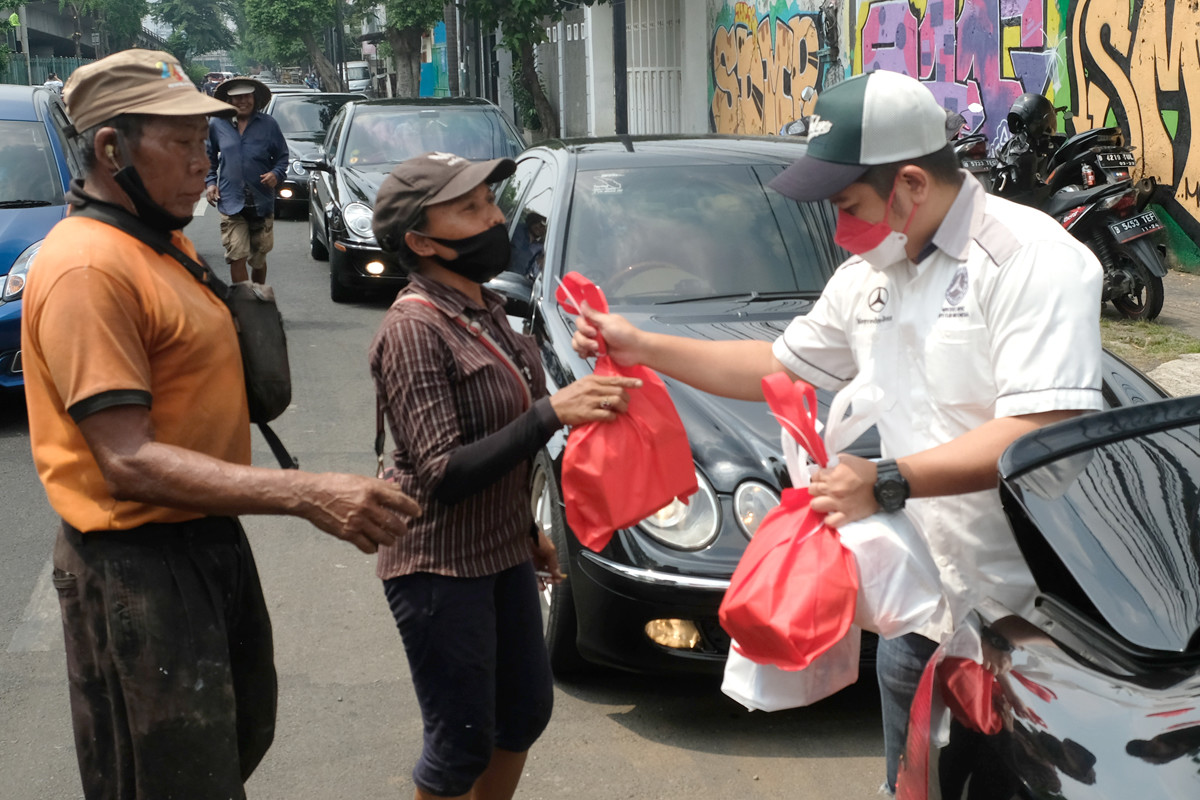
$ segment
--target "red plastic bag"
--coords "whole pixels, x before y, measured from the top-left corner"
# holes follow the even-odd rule
[[[736,642],[737,651],[753,661],[786,669],[803,669],[847,634],[855,614],[859,583],[853,555],[842,544],[837,532],[824,524],[824,514],[810,509],[811,498],[807,489],[785,489],[781,504],[765,516],[737,566],[719,610],[720,623]],[[817,407],[814,389],[801,381],[794,384],[780,372],[763,379],[764,393],[772,410],[797,441],[823,466],[827,461],[825,448],[815,429]]]
[[[562,466],[562,483],[567,521],[582,545],[598,553],[608,544],[615,530],[628,527],[652,515],[676,498],[683,499],[699,490],[690,447],[684,427],[662,380],[651,370],[642,366],[622,367],[603,354],[598,358],[594,372],[597,376],[627,376],[641,379],[642,387],[627,390],[630,400],[626,414],[618,414],[615,421],[590,423],[575,427],[568,437]],[[556,297],[567,313],[580,313],[577,305],[585,302],[593,309],[607,313],[607,303],[601,290],[583,276],[573,272],[565,275]]]
[[[971,659],[955,657],[945,657],[937,667],[937,678],[941,685],[943,701],[957,720],[969,729],[988,735],[999,733],[1003,722],[997,707],[1002,690],[994,675],[982,665]]]

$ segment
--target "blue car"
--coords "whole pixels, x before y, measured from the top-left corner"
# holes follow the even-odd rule
[[[46,234],[68,212],[65,197],[72,175],[82,175],[77,158],[69,146],[65,131],[69,123],[64,107],[57,94],[45,88],[0,84],[0,390],[23,388],[20,343],[21,298],[29,269]]]

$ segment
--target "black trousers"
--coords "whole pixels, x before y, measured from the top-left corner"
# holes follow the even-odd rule
[[[81,533],[64,522],[54,550],[54,579],[62,610],[73,726],[85,800],[243,800],[243,784],[262,759],[273,740],[277,700],[271,626],[249,543],[237,519],[212,517],[182,523],[146,525],[129,531]]]

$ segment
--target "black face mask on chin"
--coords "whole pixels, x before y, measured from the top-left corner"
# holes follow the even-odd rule
[[[445,259],[436,254],[430,256],[445,268],[470,280],[482,284],[497,276],[509,266],[511,253],[507,231],[502,222],[478,234],[460,239],[447,239],[420,234],[456,252],[459,256],[453,260]]]
[[[192,221],[193,216],[180,217],[172,214],[151,198],[135,167],[129,165],[113,173],[113,178],[131,200],[140,219],[149,226],[159,230],[170,231],[182,229]]]

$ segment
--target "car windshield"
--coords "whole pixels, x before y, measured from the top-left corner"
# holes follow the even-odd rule
[[[432,151],[454,153],[472,161],[515,156],[523,148],[519,139],[494,108],[451,107],[434,109],[417,107],[377,107],[363,106],[356,110],[341,158],[342,165],[360,168],[394,164],[420,154]]]
[[[1124,638],[1141,647],[1166,651],[1187,649],[1200,624],[1200,432],[1194,410],[1189,424],[1123,439],[1056,459],[1012,481],[1033,523],[1050,544],[1105,620]]]
[[[678,302],[716,297],[780,295],[816,297],[843,256],[831,242],[835,216],[829,204],[797,204],[764,187],[779,166],[688,165],[578,172],[576,177],[568,227],[563,271],[578,271],[598,283],[612,303],[640,304]]]
[[[285,137],[293,137],[306,134],[324,134],[336,113],[352,96],[315,96],[295,95],[297,96],[276,99],[271,115],[278,123]]]
[[[369,68],[366,66],[355,66],[347,68],[347,80],[355,81],[356,80],[366,80],[370,78]]]
[[[44,126],[41,122],[0,120],[0,207],[51,205],[61,205],[65,203],[57,162]]]

